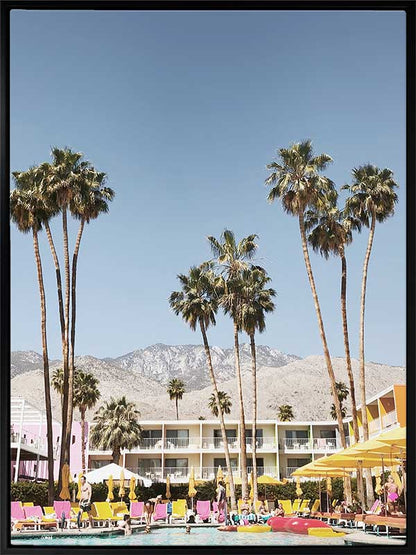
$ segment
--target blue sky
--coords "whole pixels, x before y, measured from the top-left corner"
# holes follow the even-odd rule
[[[395,216],[377,228],[369,271],[366,316],[366,358],[373,361],[401,365],[405,362],[405,16],[404,12],[131,12],[29,11],[15,10],[11,18],[11,170],[22,170],[48,159],[51,145],[68,146],[83,153],[97,168],[108,173],[108,184],[117,192],[109,213],[87,226],[81,246],[78,277],[77,354],[115,356],[156,343],[199,344],[201,339],[170,311],[167,298],[178,286],[176,275],[211,257],[206,236],[219,236],[225,228],[233,229],[238,239],[253,232],[259,235],[258,261],[269,271],[278,294],[276,312],[267,319],[267,330],[257,341],[302,356],[323,353],[306,274],[296,219],[284,214],[279,205],[266,203],[266,164],[274,159],[277,149],[310,137],[316,152],[328,152],[335,160],[326,173],[339,187],[351,179],[351,168],[369,162],[392,169],[401,188]],[[39,302],[31,238],[12,230],[12,350],[41,350]],[[331,353],[344,356],[339,304],[340,260],[326,261],[311,255]],[[367,238],[365,229],[348,250],[349,276],[348,292],[350,337],[353,356],[357,356],[361,272]],[[47,288],[49,347],[51,358],[61,356],[53,266],[44,236],[41,243]],[[209,331],[210,343],[225,347],[232,346],[232,324],[220,315],[217,326]],[[60,220],[52,224],[57,239],[60,232]],[[76,225],[71,226],[73,248]]]

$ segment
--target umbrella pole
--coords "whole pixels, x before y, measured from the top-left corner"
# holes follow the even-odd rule
[[[385,483],[384,464],[384,460],[383,456],[381,456],[382,464],[382,468],[383,486],[383,495],[385,510],[385,515],[383,516],[387,516],[387,507],[386,492]]]
[[[319,509],[320,513],[322,511],[321,502],[321,477],[318,478],[318,483],[319,499]]]
[[[363,487],[359,489],[361,494],[360,496],[360,500],[363,512],[365,508],[365,500],[364,487]],[[362,476],[362,462],[360,461],[358,461],[357,466],[359,472],[360,480]],[[358,484],[357,487],[358,489]]]

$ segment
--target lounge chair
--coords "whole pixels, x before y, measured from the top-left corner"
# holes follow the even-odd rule
[[[71,502],[71,523],[75,523],[78,527],[78,516],[80,509],[79,505],[80,504]],[[83,528],[89,525],[89,517],[87,512],[83,511],[82,511],[80,524]]]
[[[116,502],[114,503],[110,503],[110,506],[114,516],[129,514],[129,511],[125,502]]]
[[[24,512],[22,504],[20,501],[11,502],[11,519],[14,531],[20,531],[27,527],[30,528],[36,529],[36,524],[33,519],[28,520]]]
[[[300,508],[302,502],[301,499],[298,498],[293,501],[292,509],[294,512],[298,512]]]
[[[204,501],[198,500],[196,505],[197,515],[201,522],[210,519],[211,515],[211,505],[209,499],[208,501]]]
[[[292,503],[290,499],[285,499],[287,500],[281,500],[277,501],[282,505],[285,515],[286,516],[290,516],[295,514],[292,507]]]
[[[43,528],[58,528],[58,522],[57,518],[46,518],[42,510],[41,506],[34,506],[28,505],[30,506],[24,506],[23,509],[27,520],[31,519],[35,521],[37,525],[35,529],[39,530]]]
[[[388,537],[392,535],[401,535],[405,534],[407,524],[406,517],[392,517],[376,515],[365,515],[364,524],[364,530],[366,533],[371,532],[377,535],[381,535],[383,533],[380,528],[383,527],[385,528],[385,532]],[[399,530],[399,534],[393,534],[389,533],[389,529],[395,529]],[[368,530],[367,526],[372,527]]]
[[[144,502],[142,501],[135,501],[130,503],[130,515],[131,519],[137,520],[141,523],[145,523],[144,506]]]
[[[320,516],[320,511],[319,513],[320,505],[320,500],[318,499],[316,499],[313,503],[311,508],[310,515],[312,517]]]
[[[152,517],[153,522],[159,521],[160,520],[164,520],[167,524],[169,521],[169,516],[167,512],[167,504],[164,504],[158,503],[155,507]]]
[[[24,502],[23,505],[23,507],[33,507],[34,505],[34,503],[32,502]]]
[[[71,520],[71,505],[69,501],[55,501],[53,507],[53,511],[55,514],[59,524],[62,528],[66,526],[69,529],[69,524]]]
[[[100,526],[105,527],[107,523],[110,528],[111,524],[115,524],[118,520],[119,521],[123,520],[123,517],[119,516],[114,516],[109,503],[107,502],[94,502],[93,506],[95,514],[92,517],[93,522]]]
[[[181,521],[185,522],[186,520],[187,504],[186,499],[178,499],[177,501],[173,501],[172,503],[172,507],[171,522],[174,520]]]
[[[301,503],[301,504],[298,511],[300,513],[308,512],[309,510],[310,499],[304,499]]]
[[[224,511],[222,509],[220,514],[219,512],[218,503],[217,501],[213,501],[212,506],[214,515],[216,515],[217,522],[220,516],[221,516],[225,519]],[[238,500],[241,501],[243,500]]]

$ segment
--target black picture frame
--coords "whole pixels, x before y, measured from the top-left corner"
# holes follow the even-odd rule
[[[407,242],[407,355],[407,395],[408,451],[414,456],[407,462],[408,480],[408,531],[407,544],[403,546],[359,546],[338,548],[329,546],[322,550],[319,546],[306,548],[301,546],[285,547],[221,547],[197,546],[202,552],[218,554],[238,552],[257,553],[337,553],[416,553],[415,534],[416,510],[415,436],[416,406],[415,362],[416,358],[415,323],[416,291],[415,275],[416,229],[415,223],[416,205],[415,185],[416,181],[415,162],[416,157],[415,130],[416,79],[415,56],[415,2],[408,0],[371,0],[355,1],[335,0],[256,1],[232,0],[216,1],[173,1],[77,0],[6,0],[1,3],[0,37],[1,75],[1,143],[0,166],[1,178],[0,201],[0,282],[1,304],[0,324],[1,400],[1,456],[0,486],[1,498],[1,554],[25,554],[32,551],[51,553],[70,553],[74,551],[74,547],[68,546],[22,548],[10,545],[10,417],[9,413],[10,397],[10,228],[9,220],[10,160],[9,136],[10,124],[10,32],[9,17],[12,9],[45,10],[223,10],[364,10],[405,11],[407,18],[407,66],[407,129],[407,160],[406,164],[407,212],[406,234]],[[76,547],[77,553],[84,555],[102,552],[125,554],[135,552],[136,548],[88,547]],[[192,552],[195,548],[168,546],[137,549],[138,552],[156,554]]]

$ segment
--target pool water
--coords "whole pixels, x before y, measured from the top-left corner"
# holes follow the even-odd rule
[[[141,531],[133,531],[132,536],[125,536],[119,533],[113,534],[93,535],[81,534],[73,536],[62,536],[58,533],[54,534],[46,534],[42,537],[29,536],[29,537],[12,539],[12,545],[18,546],[31,545],[35,546],[58,545],[85,546],[116,546],[120,547],[129,546],[168,546],[172,545],[183,546],[208,545],[235,546],[260,545],[344,545],[344,537],[322,538],[297,534],[275,532],[257,533],[220,532],[215,528],[210,527],[204,528],[192,528],[190,534],[186,534],[184,526],[177,528],[154,528],[149,535]]]

